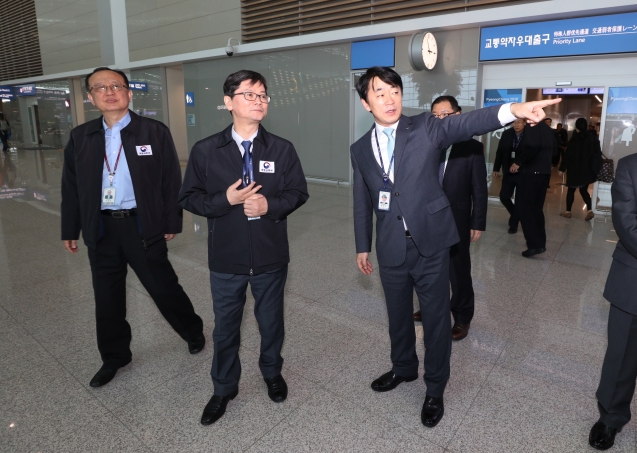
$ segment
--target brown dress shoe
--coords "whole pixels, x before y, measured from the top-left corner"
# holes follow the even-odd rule
[[[421,311],[418,311],[413,314],[414,321],[422,321],[421,315]]]
[[[470,324],[463,324],[455,323],[452,328],[452,339],[456,341],[464,339],[468,334],[469,328],[470,328]]]

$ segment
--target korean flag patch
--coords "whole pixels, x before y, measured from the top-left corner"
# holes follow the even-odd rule
[[[136,150],[138,155],[141,156],[145,156],[152,155],[152,149],[150,145],[143,145],[141,146],[136,146]]]
[[[272,161],[260,161],[259,172],[264,173],[275,173],[275,163]]]

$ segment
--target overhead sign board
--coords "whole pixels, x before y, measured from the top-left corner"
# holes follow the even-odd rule
[[[612,114],[627,114],[634,115],[637,111],[637,87],[610,87],[609,91],[607,109],[606,111],[607,115]]]
[[[144,92],[148,91],[148,85],[146,82],[130,81],[129,84],[129,89],[133,91],[144,91]]]
[[[517,103],[522,102],[522,89],[486,89],[484,99],[484,107],[488,107],[498,105],[515,102]]]
[[[481,28],[480,61],[487,61],[549,57],[637,52],[637,12],[629,13],[560,20]]]
[[[29,84],[27,85],[16,86],[18,96],[34,96],[38,93],[37,92],[35,84]]]
[[[367,69],[371,67],[378,66],[392,67],[395,66],[395,38],[380,39],[356,42],[351,43],[351,70]]]
[[[13,87],[11,86],[0,86],[0,99],[12,99],[15,97]]]

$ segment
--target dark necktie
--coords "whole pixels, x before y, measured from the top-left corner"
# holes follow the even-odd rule
[[[442,187],[444,178],[445,170],[445,165],[447,149],[446,149],[441,152],[440,156],[439,167],[439,171],[438,175],[440,186],[441,184]]]
[[[243,186],[245,187],[251,183],[250,170],[250,155],[251,141],[246,140],[241,143],[245,151],[243,155]]]

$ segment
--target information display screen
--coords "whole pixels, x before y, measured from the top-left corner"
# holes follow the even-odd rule
[[[549,57],[637,52],[637,12],[629,13],[531,23],[481,28],[480,51],[480,61],[487,61]]]
[[[351,44],[351,70],[366,69],[375,66],[382,66],[391,67],[395,66],[395,38],[355,42]]]

